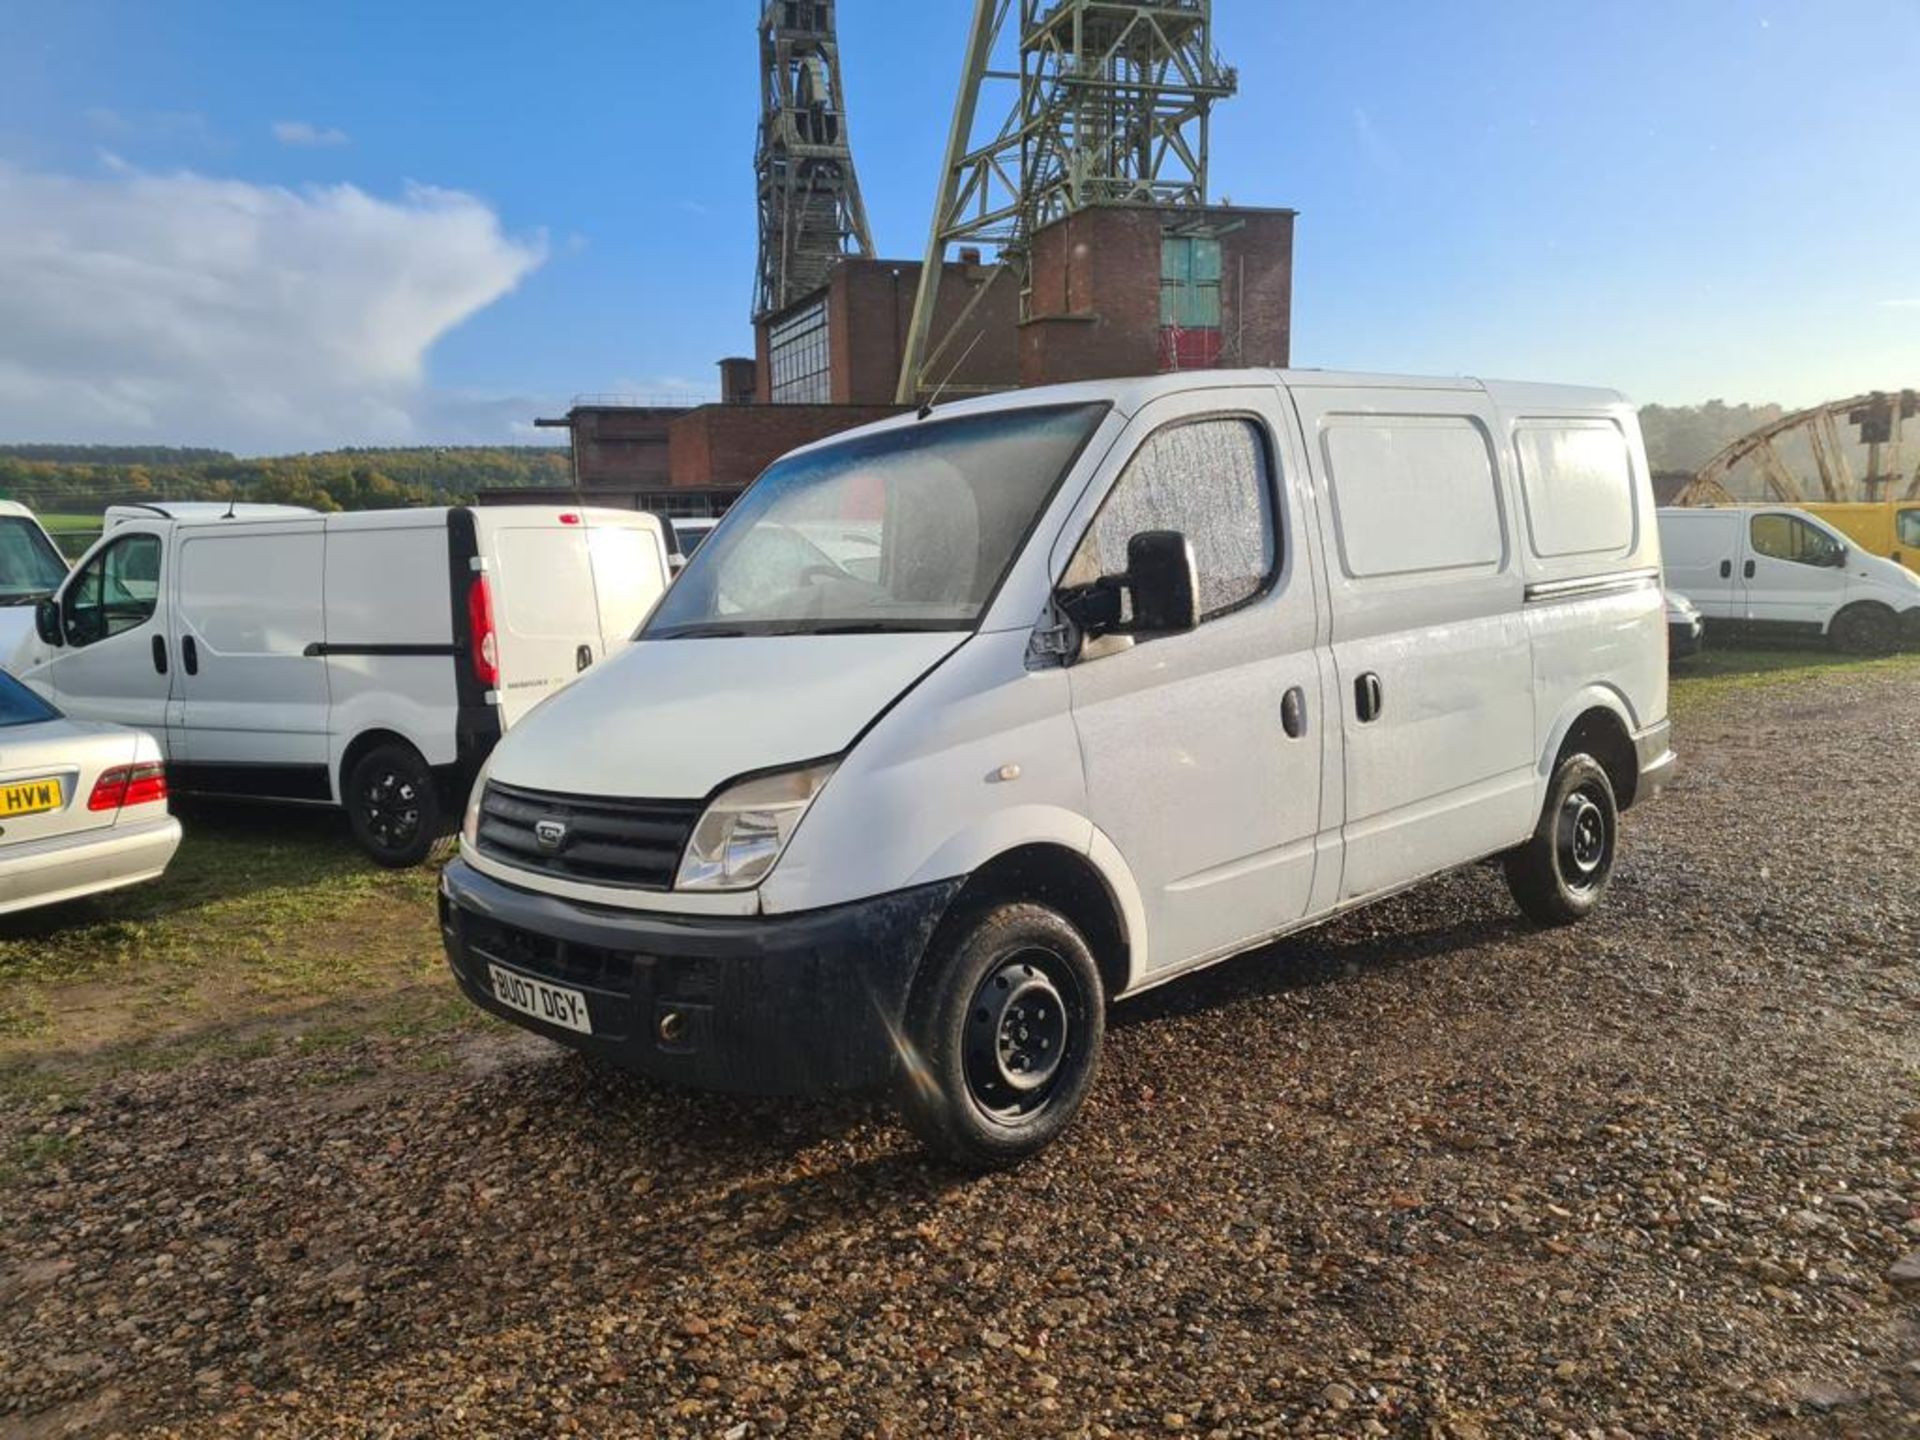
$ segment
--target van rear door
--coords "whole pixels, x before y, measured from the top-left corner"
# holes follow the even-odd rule
[[[624,515],[589,513],[588,542],[598,609],[602,659],[623,650],[663,594],[669,579],[665,532],[657,517],[641,514]]]
[[[535,706],[599,661],[605,650],[587,528],[580,512],[524,507],[475,509],[478,543],[490,591],[499,676],[500,716],[508,729]]]

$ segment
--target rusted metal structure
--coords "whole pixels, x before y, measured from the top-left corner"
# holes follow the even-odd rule
[[[1803,501],[1841,502],[1920,499],[1920,466],[1908,474],[1903,434],[1906,422],[1920,417],[1920,393],[1910,389],[1896,393],[1878,392],[1818,406],[1787,415],[1730,445],[1707,463],[1674,501],[1684,507],[1762,500],[1792,504]],[[1854,426],[1868,449],[1867,474],[1856,477],[1841,427]],[[1801,475],[1781,452],[1791,443],[1803,444],[1811,455],[1813,474]]]
[[[842,258],[874,254],[870,225],[857,178],[849,138],[835,17],[838,0],[769,0],[760,25],[763,107],[757,162],[760,245],[755,317],[767,316],[820,289]]]
[[[995,285],[1018,285],[1023,319],[1030,309],[1029,248],[1033,235],[1053,223],[1095,206],[1143,206],[1198,210],[1206,206],[1211,109],[1236,92],[1238,74],[1220,61],[1212,44],[1212,0],[977,0],[897,394],[900,403],[914,403],[937,388],[971,316],[971,306],[941,337],[934,334],[942,273],[951,246],[997,251],[1000,270],[974,297],[977,304]]]

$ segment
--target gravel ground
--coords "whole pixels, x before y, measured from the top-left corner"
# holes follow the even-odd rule
[[[663,1436],[1121,1434],[1492,1436],[1920,1436],[1920,1284],[1899,1277],[1920,1229],[1920,689],[1911,670],[1732,692],[1683,715],[1684,778],[1662,803],[1631,816],[1615,894],[1588,927],[1548,937],[1523,928],[1491,869],[1474,870],[1120,1009],[1095,1100],[1065,1144],[1016,1173],[970,1182],[932,1168],[873,1107],[744,1103],[664,1094],[500,1030],[465,1040],[435,1071],[426,1042],[385,1040],[123,1080],[0,1118],[0,1144],[43,1160],[0,1190],[0,1428],[11,1434]]]

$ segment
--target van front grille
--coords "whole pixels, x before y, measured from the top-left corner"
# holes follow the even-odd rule
[[[701,801],[621,800],[554,795],[490,783],[482,799],[478,841],[480,853],[508,865],[582,883],[657,890],[672,888],[684,849],[704,807]]]

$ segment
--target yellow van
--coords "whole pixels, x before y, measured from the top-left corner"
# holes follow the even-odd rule
[[[1920,572],[1920,499],[1873,503],[1801,503],[1797,507],[1824,520],[1873,554],[1888,558]]]

